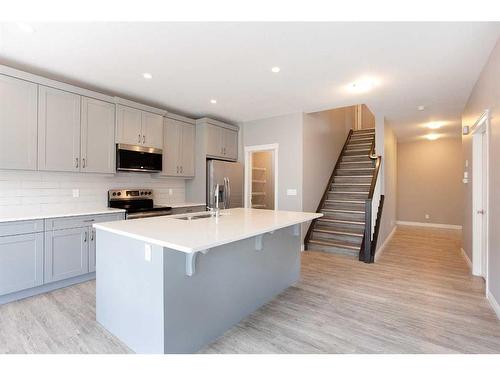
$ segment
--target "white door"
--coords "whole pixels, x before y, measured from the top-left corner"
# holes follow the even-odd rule
[[[179,148],[181,140],[181,131],[180,122],[176,120],[167,118],[165,121],[164,131],[163,154],[163,170],[162,174],[169,176],[178,176],[180,172],[179,152]]]
[[[132,108],[120,105],[117,105],[116,108],[117,124],[116,129],[116,143],[119,143],[135,145],[142,145],[142,111]]]
[[[115,136],[114,132],[115,126],[115,105],[110,103],[90,98],[82,97],[82,104],[81,143],[81,155],[82,159],[80,168],[82,172],[101,173],[115,173]]]
[[[182,129],[181,134],[180,158],[181,170],[181,174],[187,177],[194,176],[195,172],[194,160],[195,148],[195,126],[190,124],[182,124],[180,128]]]
[[[163,147],[163,116],[157,114],[146,112],[142,112],[142,145],[144,146],[157,148],[162,149]]]
[[[472,191],[473,199],[473,275],[482,276],[487,280],[488,254],[488,157],[488,146],[487,117],[483,116],[485,121],[481,121],[474,127],[472,143],[473,149]]]
[[[37,85],[32,83],[2,75],[0,76],[0,169],[17,169],[36,170],[37,165]]]
[[[56,89],[43,86],[39,86],[38,125],[38,167],[40,170],[61,171],[79,171],[81,162],[80,159],[80,115],[81,99],[79,95]]]

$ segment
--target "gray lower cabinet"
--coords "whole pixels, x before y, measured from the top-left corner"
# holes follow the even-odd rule
[[[206,206],[204,205],[197,205],[199,206],[194,206],[176,207],[172,208],[172,215],[182,214],[189,213],[201,212],[206,211]]]
[[[44,244],[43,233],[32,233],[0,237],[0,295],[11,293],[38,286],[43,284],[43,246]]]
[[[96,231],[94,228],[90,228],[89,231],[90,238],[89,241],[89,272],[95,272],[96,270]]]
[[[75,228],[51,231],[45,233],[45,269],[44,282],[47,283],[65,279],[81,275],[89,272],[89,227],[82,227],[80,228]]]

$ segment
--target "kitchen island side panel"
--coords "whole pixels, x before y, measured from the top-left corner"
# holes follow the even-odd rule
[[[298,281],[300,274],[300,237],[293,233],[293,227],[288,227],[263,235],[261,250],[256,250],[256,236],[214,248],[206,254],[199,253],[196,258],[195,271],[192,276],[186,276],[185,271],[186,255],[181,252],[164,248],[165,298],[165,353],[193,353],[204,347],[247,316],[272,299],[285,289]]]
[[[150,261],[146,259],[145,243],[141,241],[97,229],[96,256],[96,318],[98,322],[135,352],[140,353],[163,353],[164,347],[164,325],[163,315],[164,309],[163,248],[158,246],[152,246],[151,257]]]

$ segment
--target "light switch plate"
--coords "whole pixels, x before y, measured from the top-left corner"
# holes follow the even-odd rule
[[[150,262],[151,262],[152,254],[152,246],[149,244],[145,244],[145,261]]]
[[[287,189],[287,196],[296,196],[297,194],[297,190],[295,189]]]
[[[430,215],[429,214],[425,214],[425,219],[429,219],[430,217]]]
[[[79,189],[72,189],[72,194],[73,198],[78,198],[80,196],[80,192]]]

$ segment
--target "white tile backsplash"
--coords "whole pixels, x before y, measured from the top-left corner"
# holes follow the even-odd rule
[[[27,210],[44,211],[58,209],[75,209],[98,208],[107,207],[107,191],[111,189],[128,188],[153,188],[155,204],[167,204],[185,202],[185,180],[181,179],[160,177],[149,174],[133,173],[118,173],[114,175],[110,175],[79,173],[27,171],[0,171],[0,210]],[[78,198],[73,198],[72,189],[79,189],[80,193]],[[173,194],[169,196],[169,189],[173,190]]]

